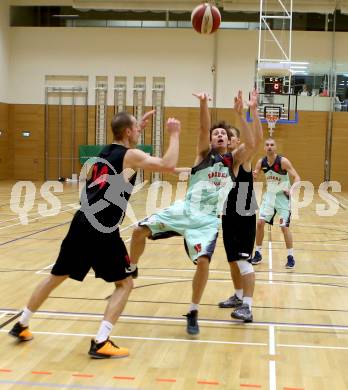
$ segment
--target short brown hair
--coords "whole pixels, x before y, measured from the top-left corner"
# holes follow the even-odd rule
[[[231,126],[224,121],[221,121],[213,125],[210,129],[210,138],[211,140],[212,133],[215,129],[220,128],[225,129],[228,137],[228,139],[230,139],[232,135],[231,130]]]
[[[115,140],[121,140],[123,136],[124,130],[128,128],[132,128],[133,124],[132,117],[133,116],[126,112],[119,112],[118,114],[114,116],[111,122],[111,126],[113,134]]]

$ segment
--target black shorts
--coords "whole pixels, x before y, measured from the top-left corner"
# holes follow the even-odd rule
[[[129,259],[127,250],[118,230],[111,233],[102,233],[93,228],[83,212],[77,211],[73,218],[68,232],[61,245],[60,252],[51,272],[53,275],[60,276],[67,275],[71,278],[79,281],[83,280],[91,268],[93,269],[97,278],[101,278],[107,282],[113,282],[125,279],[128,275],[125,268],[129,266]]]
[[[240,260],[245,260],[251,257],[254,245],[256,230],[256,215],[246,216],[241,216],[236,213],[229,215],[223,215],[222,218],[223,240],[224,245],[228,262]]]

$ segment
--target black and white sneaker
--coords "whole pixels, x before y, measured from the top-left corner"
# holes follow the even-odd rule
[[[233,318],[242,320],[247,323],[253,321],[253,317],[252,312],[248,304],[242,304],[241,306],[237,308],[231,313],[231,317]]]
[[[219,302],[218,305],[221,308],[235,308],[241,306],[243,302],[235,293],[234,295],[230,297],[224,301]]]

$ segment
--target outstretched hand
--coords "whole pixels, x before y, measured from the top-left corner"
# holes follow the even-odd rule
[[[243,114],[243,102],[242,91],[240,90],[239,89],[238,94],[234,99],[234,109],[238,114],[238,115],[242,116]]]
[[[181,130],[181,122],[178,120],[174,118],[168,118],[166,125],[167,129],[167,131],[171,134],[179,134]]]
[[[143,131],[146,127],[148,123],[150,117],[154,114],[156,110],[152,110],[150,111],[145,113],[141,119],[139,123],[140,129]]]
[[[257,109],[258,105],[258,91],[256,89],[252,89],[254,90],[250,93],[250,99],[248,103],[247,103],[250,109]]]
[[[199,93],[193,93],[192,95],[196,97],[202,102],[207,102],[212,100],[211,96],[207,93],[206,92],[203,92]]]

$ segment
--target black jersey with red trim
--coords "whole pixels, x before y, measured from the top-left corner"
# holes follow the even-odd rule
[[[266,174],[267,172],[271,170],[274,172],[279,174],[280,175],[286,175],[287,173],[287,171],[281,168],[281,160],[283,156],[277,154],[275,160],[271,166],[268,163],[267,155],[262,159],[261,166],[262,171]]]
[[[282,169],[281,165],[282,155],[277,155],[271,167],[268,163],[267,156],[262,159],[261,168],[265,175],[267,184],[267,191],[274,192],[281,192],[290,188],[290,181],[288,173],[286,170]]]
[[[123,175],[123,161],[128,148],[122,145],[116,144],[111,144],[106,146],[99,154],[96,162],[92,167],[91,176],[87,181],[86,185],[83,191],[85,191],[85,196],[81,195],[81,210],[85,213],[92,213],[98,221],[106,227],[112,227],[122,223],[126,210],[129,198],[130,198],[136,177],[136,172],[128,181]]]

